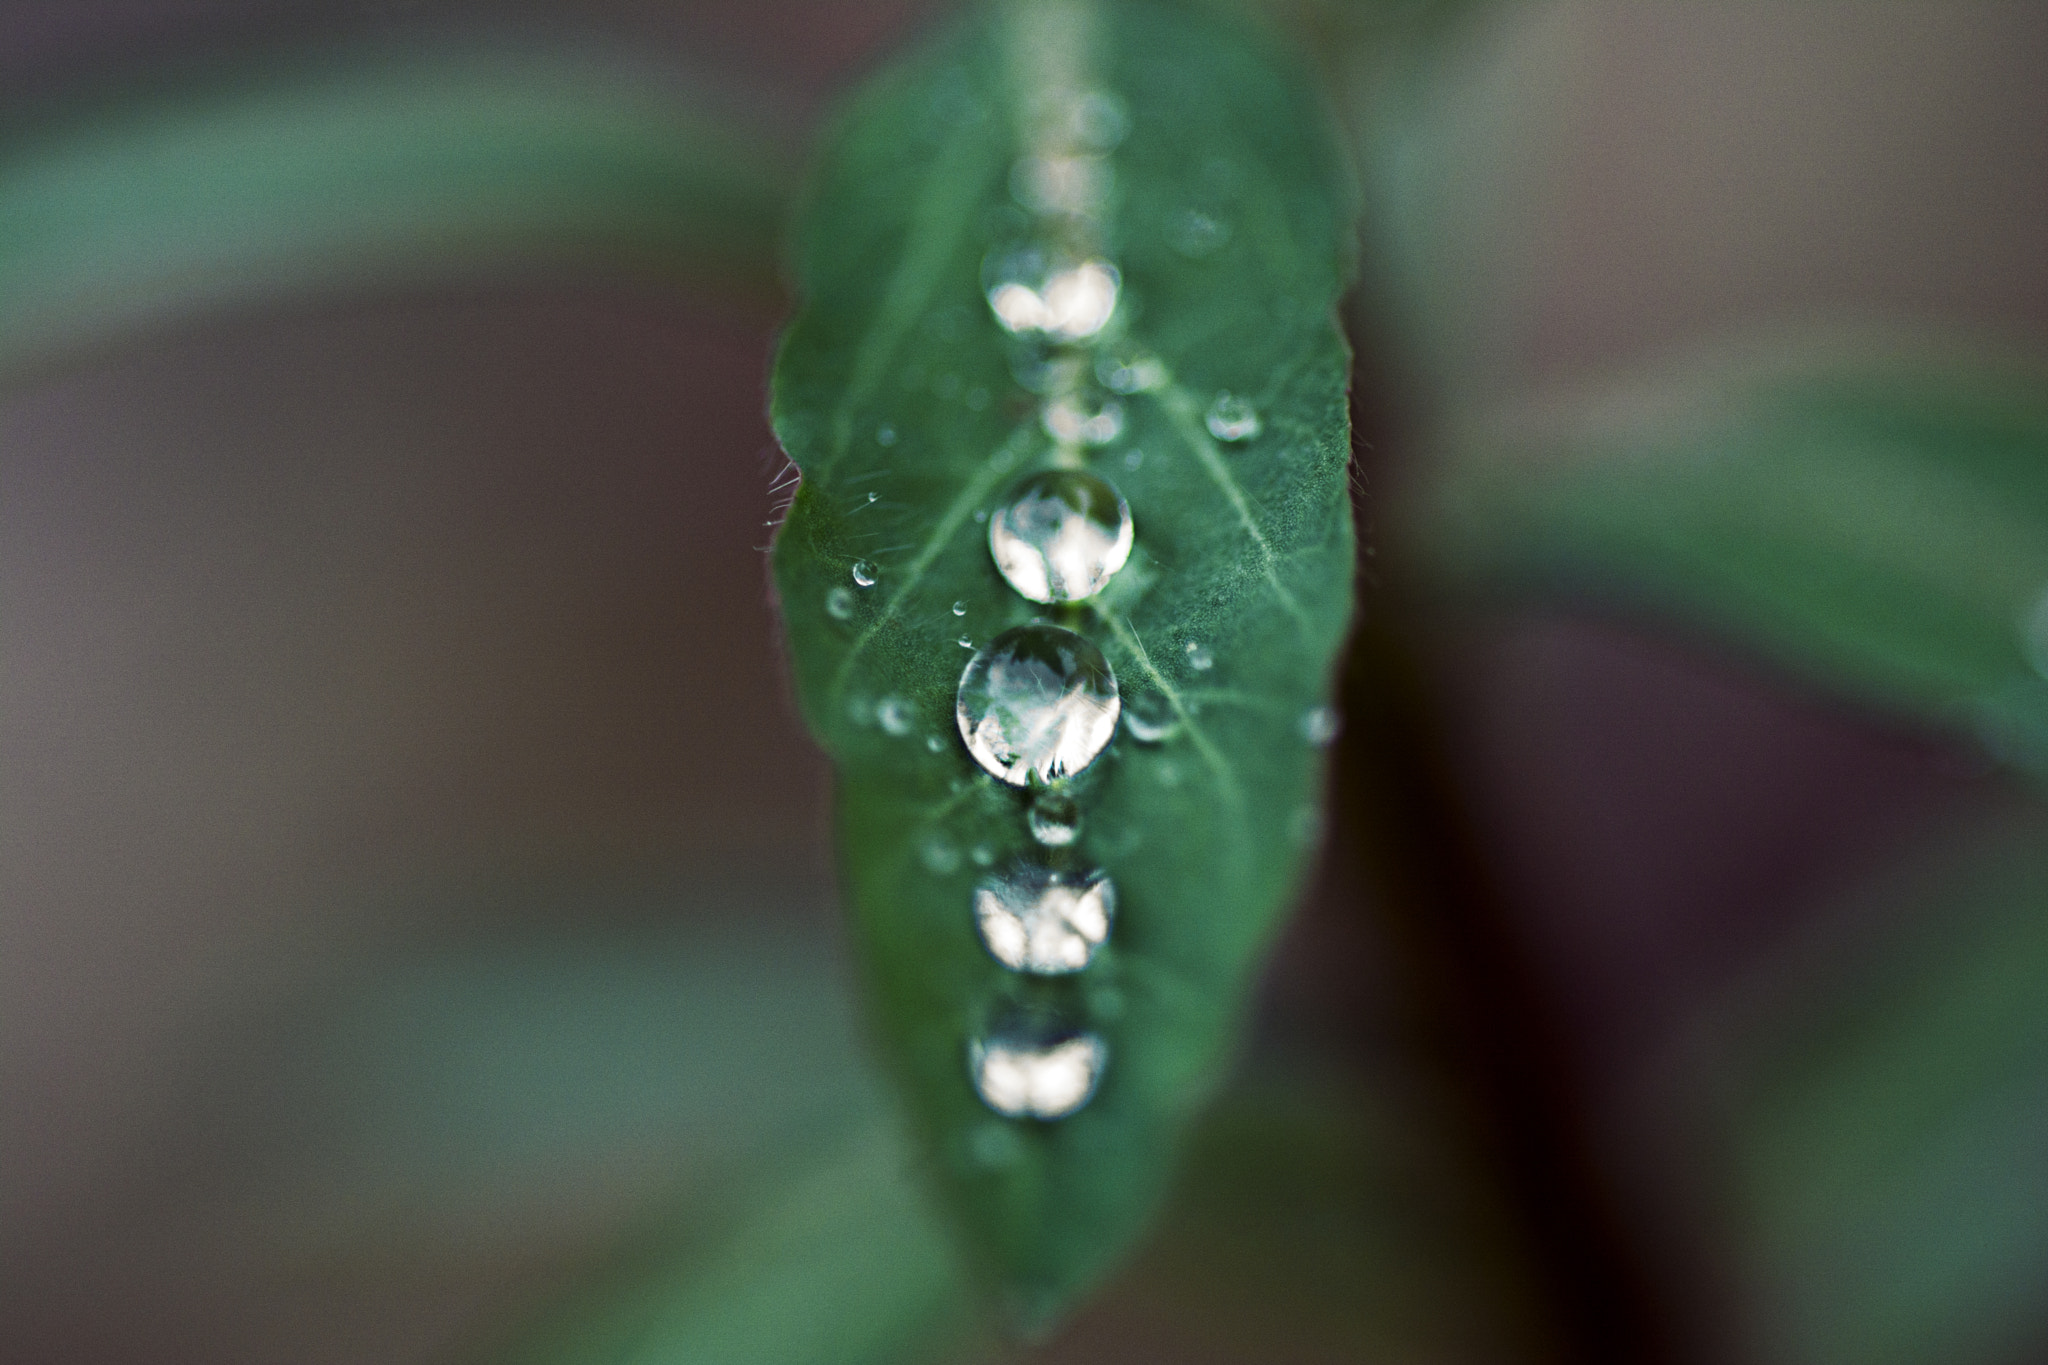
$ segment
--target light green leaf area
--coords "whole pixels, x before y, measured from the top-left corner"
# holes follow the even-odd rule
[[[773,249],[793,175],[786,140],[678,78],[619,61],[449,50],[432,56],[363,55],[69,112],[0,133],[0,370],[178,316],[300,292],[472,273],[510,261],[567,260],[772,294]]]
[[[983,9],[860,95],[823,160],[797,247],[803,306],[785,337],[773,382],[774,424],[803,477],[776,544],[775,565],[801,707],[839,766],[839,838],[871,1013],[973,1255],[1014,1322],[1040,1323],[1111,1264],[1142,1227],[1171,1168],[1178,1135],[1225,1060],[1253,974],[1315,839],[1320,761],[1304,717],[1324,702],[1352,599],[1345,346],[1333,318],[1348,266],[1350,204],[1318,107],[1296,71],[1263,41],[1180,5],[1047,3]],[[977,880],[1032,851],[1025,792],[986,775],[964,749],[955,721],[955,689],[974,648],[1039,615],[1085,634],[1106,653],[1121,686],[1126,718],[1105,753],[1068,785],[1085,818],[1079,843],[1060,855],[1107,870],[1118,913],[1108,945],[1085,971],[1060,979],[1010,974],[980,944],[970,903]],[[1137,527],[1133,559],[1090,604],[1042,608],[1007,587],[991,560],[985,518],[1025,474],[1062,463],[1087,467],[1120,487]],[[969,1085],[968,1043],[1019,1003],[1053,1009],[1106,1041],[1109,1061],[1091,1104],[1058,1123],[997,1118]],[[1121,273],[1109,323],[1086,341],[1036,345],[1003,330],[986,296],[985,264],[1020,246],[1081,241]],[[1116,402],[1121,430],[1099,444],[1055,440],[1042,415],[1063,398],[1087,413]],[[1205,417],[1224,392],[1251,402],[1258,434],[1219,440]],[[1172,728],[1156,745],[1133,738],[1133,707]]]
[[[1984,833],[1925,865],[1888,879],[1881,896],[1858,907],[1854,934],[1835,934],[1757,986],[1713,1089],[1729,1098],[1725,1135],[1734,1235],[1761,1358],[1864,1365],[2037,1359],[2048,1328],[2040,1286],[2048,1280],[2048,830],[2036,812]]]
[[[1975,363],[1960,354],[1851,360],[1809,350],[1811,361],[1709,364],[1597,397],[1530,409],[1454,440],[1452,455],[1427,472],[1400,534],[1446,580],[1500,592],[1574,594],[1679,614],[1864,702],[1977,735],[1999,756],[2035,773],[2048,772],[2048,375],[2010,363]]]

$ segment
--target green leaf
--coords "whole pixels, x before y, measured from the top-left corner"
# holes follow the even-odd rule
[[[1904,873],[1895,870],[1843,925],[1753,985],[1718,1053],[1714,1090],[1727,1098],[1720,1131],[1734,1216],[1730,1232],[1762,1358],[1865,1365],[2036,1359],[2048,1329],[2040,1288],[2048,1274],[2048,889],[2048,829],[2037,812],[1987,830]]]
[[[0,370],[170,317],[302,291],[478,271],[514,260],[602,258],[633,270],[770,292],[792,158],[772,129],[741,121],[675,79],[618,63],[492,53],[448,53],[432,58],[371,57],[311,66],[288,75],[124,103],[15,130],[0,140]]]
[[[1169,1173],[1178,1133],[1212,1084],[1241,1017],[1249,982],[1315,839],[1319,758],[1303,719],[1323,701],[1352,600],[1345,345],[1333,317],[1348,265],[1350,201],[1313,94],[1266,42],[1181,5],[1042,3],[983,9],[861,94],[825,156],[798,241],[803,307],[785,337],[774,378],[773,420],[803,479],[776,543],[775,567],[803,712],[839,766],[839,842],[872,1015],[968,1242],[1014,1321],[1038,1325],[1107,1268],[1141,1228]],[[1068,784],[1085,822],[1069,858],[1106,869],[1118,892],[1111,940],[1087,970],[1057,979],[1008,973],[978,941],[971,902],[977,880],[1032,851],[1025,792],[988,777],[961,746],[954,695],[972,648],[1043,613],[1098,643],[1120,679],[1127,719],[1103,756]],[[1083,464],[1119,484],[1136,522],[1133,560],[1091,604],[1042,609],[1011,591],[992,563],[984,518],[1020,476],[1061,463]],[[968,1078],[968,1047],[1006,1008],[1050,1007],[1107,1042],[1108,1064],[1091,1104],[1060,1122],[1003,1120],[979,1102]],[[1021,242],[1071,246],[1078,237],[1122,271],[1118,305],[1093,343],[1039,352],[999,327],[984,292],[984,266]],[[1116,146],[1074,174],[1104,174],[1101,197],[1071,218],[1022,206],[1083,133]],[[1097,379],[1121,386],[1122,433],[1095,448],[1048,436],[1042,406],[1108,400]],[[1258,435],[1226,444],[1204,419],[1222,393],[1248,396],[1260,419]],[[1133,741],[1132,707],[1177,727],[1155,747]]]
[[[2034,772],[2048,772],[2048,383],[2038,368],[1973,360],[1963,353],[1844,355],[1808,349],[1803,357],[1723,360],[1602,393],[1520,409],[1507,419],[1461,433],[1424,479],[1401,532],[1411,548],[1451,581],[1500,591],[1580,594],[1670,612],[1727,635],[1812,679],[1869,703],[1979,736],[2000,756]]]

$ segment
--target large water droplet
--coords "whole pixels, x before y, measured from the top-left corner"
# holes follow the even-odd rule
[[[1307,711],[1302,715],[1300,725],[1303,736],[1312,745],[1318,748],[1326,747],[1335,740],[1341,729],[1341,719],[1339,713],[1331,706],[1318,706]]]
[[[835,619],[841,621],[849,620],[853,614],[855,602],[852,592],[842,584],[828,590],[825,597],[825,606],[827,613]]]
[[[864,589],[874,585],[878,577],[878,571],[871,561],[858,560],[851,567],[851,576],[856,586]]]
[[[1027,814],[1027,824],[1032,835],[1040,844],[1050,847],[1064,847],[1073,843],[1081,833],[1082,817],[1078,804],[1068,794],[1047,790],[1035,798]]]
[[[1036,974],[1067,974],[1085,968],[1108,937],[1115,908],[1114,886],[1103,872],[1067,873],[1026,861],[978,884],[973,899],[977,925],[988,951],[1009,969]]]
[[[1049,784],[1079,773],[1100,754],[1114,733],[1120,706],[1114,673],[1098,648],[1077,633],[1049,625],[1029,624],[1003,633],[978,652],[963,671],[956,697],[956,721],[969,752],[985,770],[1010,785]]]
[[[1018,334],[1040,333],[1057,340],[1079,340],[1094,336],[1104,328],[1116,308],[1121,278],[1113,265],[1096,258],[1068,266],[1055,266],[1041,250],[1027,250],[1006,255],[992,271],[987,297],[991,309],[1005,330]]]
[[[1128,560],[1135,536],[1128,506],[1113,486],[1096,476],[1077,470],[1050,470],[1027,478],[1014,489],[1008,503],[990,520],[989,548],[1000,573],[1015,590],[1030,600],[1045,603],[1082,600],[1097,593]]]
[[[970,1074],[976,1093],[995,1112],[1009,1118],[1061,1119],[1080,1110],[1093,1095],[1107,1059],[1107,1046],[1094,1033],[1061,1028],[1046,1021],[1017,1022],[971,1042],[968,1051]]]
[[[1073,397],[1060,397],[1046,404],[1041,414],[1042,426],[1058,442],[1091,445],[1102,445],[1114,440],[1122,431],[1124,423],[1122,406],[1112,400],[1092,408]]]
[[[1205,424],[1212,436],[1223,442],[1237,442],[1255,438],[1262,430],[1262,422],[1254,407],[1247,400],[1227,392],[1217,394],[1205,417]]]

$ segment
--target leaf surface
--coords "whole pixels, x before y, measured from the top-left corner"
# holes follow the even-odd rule
[[[1345,346],[1333,318],[1348,266],[1349,191],[1300,75],[1261,40],[1178,5],[1049,3],[983,9],[862,92],[824,158],[797,246],[802,308],[783,340],[773,386],[775,429],[802,475],[774,554],[801,707],[839,767],[839,842],[871,1014],[967,1242],[1015,1321],[1038,1325],[1108,1267],[1141,1228],[1170,1171],[1178,1134],[1218,1075],[1256,966],[1316,836],[1319,755],[1303,719],[1323,703],[1352,599]],[[1001,967],[978,940],[971,904],[976,882],[1034,849],[1025,818],[1031,795],[984,774],[964,748],[954,720],[956,686],[975,647],[1040,615],[1083,633],[1104,651],[1120,682],[1126,718],[1105,753],[1069,784],[1084,819],[1079,841],[1059,856],[1106,869],[1118,892],[1110,941],[1086,971],[1029,979]],[[986,521],[1018,478],[1064,461],[1115,481],[1137,526],[1132,560],[1091,603],[1044,608],[1014,593],[992,564]],[[1019,1004],[1052,1009],[1106,1041],[1109,1060],[1092,1103],[1060,1122],[1002,1119],[979,1101],[969,1079],[968,1043]],[[1122,279],[1110,322],[1087,343],[1037,350],[1005,332],[990,308],[987,267],[1019,245],[1083,231]],[[1064,396],[1091,413],[1115,401],[1122,429],[1101,445],[1055,440],[1044,410]],[[1083,213],[1060,218],[1041,208],[1077,138],[1087,140]],[[1225,392],[1250,400],[1258,434],[1229,442],[1212,433],[1210,408]],[[1133,711],[1171,727],[1156,745],[1133,738]],[[1047,394],[1044,360],[1072,362]]]
[[[1413,551],[1449,581],[1505,593],[1565,593],[1673,613],[1728,636],[1823,685],[1886,709],[1972,734],[2021,769],[2048,773],[2048,375],[2014,360],[1975,360],[1958,350],[1841,354],[1811,347],[1793,355],[1700,363],[1605,392],[1519,410],[1510,419],[1459,435],[1409,503],[1403,535]]]

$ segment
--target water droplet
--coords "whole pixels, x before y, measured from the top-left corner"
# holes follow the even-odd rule
[[[836,620],[843,621],[850,619],[854,610],[854,597],[850,590],[842,585],[829,589],[825,596],[825,607],[828,614]]]
[[[1116,267],[1098,258],[1056,268],[1042,251],[1027,249],[1004,257],[990,273],[994,276],[987,288],[987,300],[1001,326],[1013,334],[1041,333],[1056,340],[1079,340],[1097,335],[1109,321],[1117,304],[1120,280]]]
[[[1106,354],[1097,361],[1096,372],[1098,380],[1113,392],[1124,396],[1160,388],[1167,380],[1167,372],[1163,363],[1155,356],[1144,354],[1118,358]]]
[[[974,521],[978,524],[983,524],[988,520],[989,514],[986,509],[979,509],[974,514]]]
[[[1341,727],[1341,716],[1332,706],[1318,706],[1303,713],[1300,722],[1301,731],[1305,739],[1314,747],[1323,748],[1331,744],[1339,734]]]
[[[1133,448],[1124,455],[1124,464],[1127,470],[1136,471],[1143,465],[1145,458],[1145,452],[1140,448]]]
[[[964,600],[956,600],[953,604],[951,610],[953,615],[957,617],[962,617],[966,614],[967,608]]]
[[[893,425],[883,424],[876,430],[875,439],[878,445],[889,447],[896,444],[899,435]]]
[[[873,504],[878,501],[879,493],[871,491],[866,494],[866,503]]]
[[[1082,825],[1082,815],[1076,802],[1067,794],[1048,791],[1039,794],[1030,807],[1027,816],[1027,824],[1035,840],[1046,847],[1066,847],[1079,837]]]
[[[936,754],[942,751],[945,746],[943,738],[939,735],[933,734],[926,737],[926,747],[928,751]]]
[[[956,723],[970,752],[984,769],[1010,785],[1047,784],[1078,774],[1099,755],[1114,733],[1120,706],[1114,673],[1098,648],[1082,636],[1063,628],[1033,623],[1004,632],[976,654],[963,672],[956,696]]]
[[[1010,500],[990,522],[989,542],[992,559],[1007,582],[1026,599],[1043,603],[1084,600],[1100,591],[1128,560],[1134,539],[1134,528],[1127,504],[1111,483],[1078,470],[1049,470],[1027,478],[1013,490]]]
[[[969,1072],[977,1094],[994,1112],[1009,1118],[1061,1119],[1078,1111],[1091,1099],[1107,1060],[1107,1046],[1093,1033],[1062,1027],[1052,1020],[1033,1019],[1015,1021],[971,1042],[968,1049]]]
[[[1178,718],[1164,698],[1152,693],[1142,693],[1126,699],[1121,711],[1121,723],[1124,729],[1137,742],[1148,745],[1160,743],[1171,736],[1179,726]]]
[[[901,697],[889,696],[881,700],[876,706],[876,719],[886,734],[899,738],[908,735],[913,727],[913,718],[910,706]]]
[[[1223,442],[1237,442],[1255,438],[1262,430],[1262,421],[1253,406],[1246,400],[1226,391],[1218,394],[1205,416],[1205,424],[1212,436]]]
[[[1183,649],[1190,667],[1198,671],[1206,671],[1212,668],[1214,663],[1213,655],[1206,645],[1194,640],[1188,640]]]
[[[929,872],[937,876],[949,875],[958,868],[960,861],[959,851],[941,836],[934,835],[923,843],[920,849],[920,860]]]
[[[1013,165],[1010,182],[1013,198],[1035,213],[1086,216],[1098,212],[1106,202],[1115,177],[1107,157],[1083,153],[1027,156]]]
[[[1122,431],[1124,422],[1122,406],[1112,400],[1092,409],[1073,397],[1061,397],[1045,405],[1041,415],[1042,424],[1047,433],[1059,442],[1100,445],[1113,441]]]
[[[1085,968],[1108,937],[1115,908],[1115,888],[1100,869],[1082,873],[1061,872],[1030,861],[1019,861],[999,875],[980,882],[972,896],[976,921],[987,950],[1011,970],[1044,975],[1071,973]]]
[[[851,576],[856,586],[864,589],[873,586],[877,580],[877,569],[870,561],[858,560],[851,566]]]
[[[1231,235],[1231,228],[1227,221],[1199,209],[1187,208],[1171,216],[1166,223],[1166,237],[1173,249],[1190,259],[1201,259],[1213,255],[1227,245]]]
[[[1108,91],[1090,91],[1073,102],[1069,112],[1070,134],[1075,140],[1098,151],[1109,151],[1119,145],[1127,135],[1130,127],[1130,117],[1122,100]]]
[[[975,645],[971,636],[963,634],[957,638],[956,643],[961,647],[967,649],[974,649]]]
[[[1168,787],[1175,787],[1179,785],[1182,775],[1177,764],[1170,762],[1160,762],[1155,769],[1155,776],[1160,785]]]
[[[992,865],[994,858],[994,852],[987,844],[978,844],[972,850],[970,854],[971,859],[977,866],[985,868]]]

